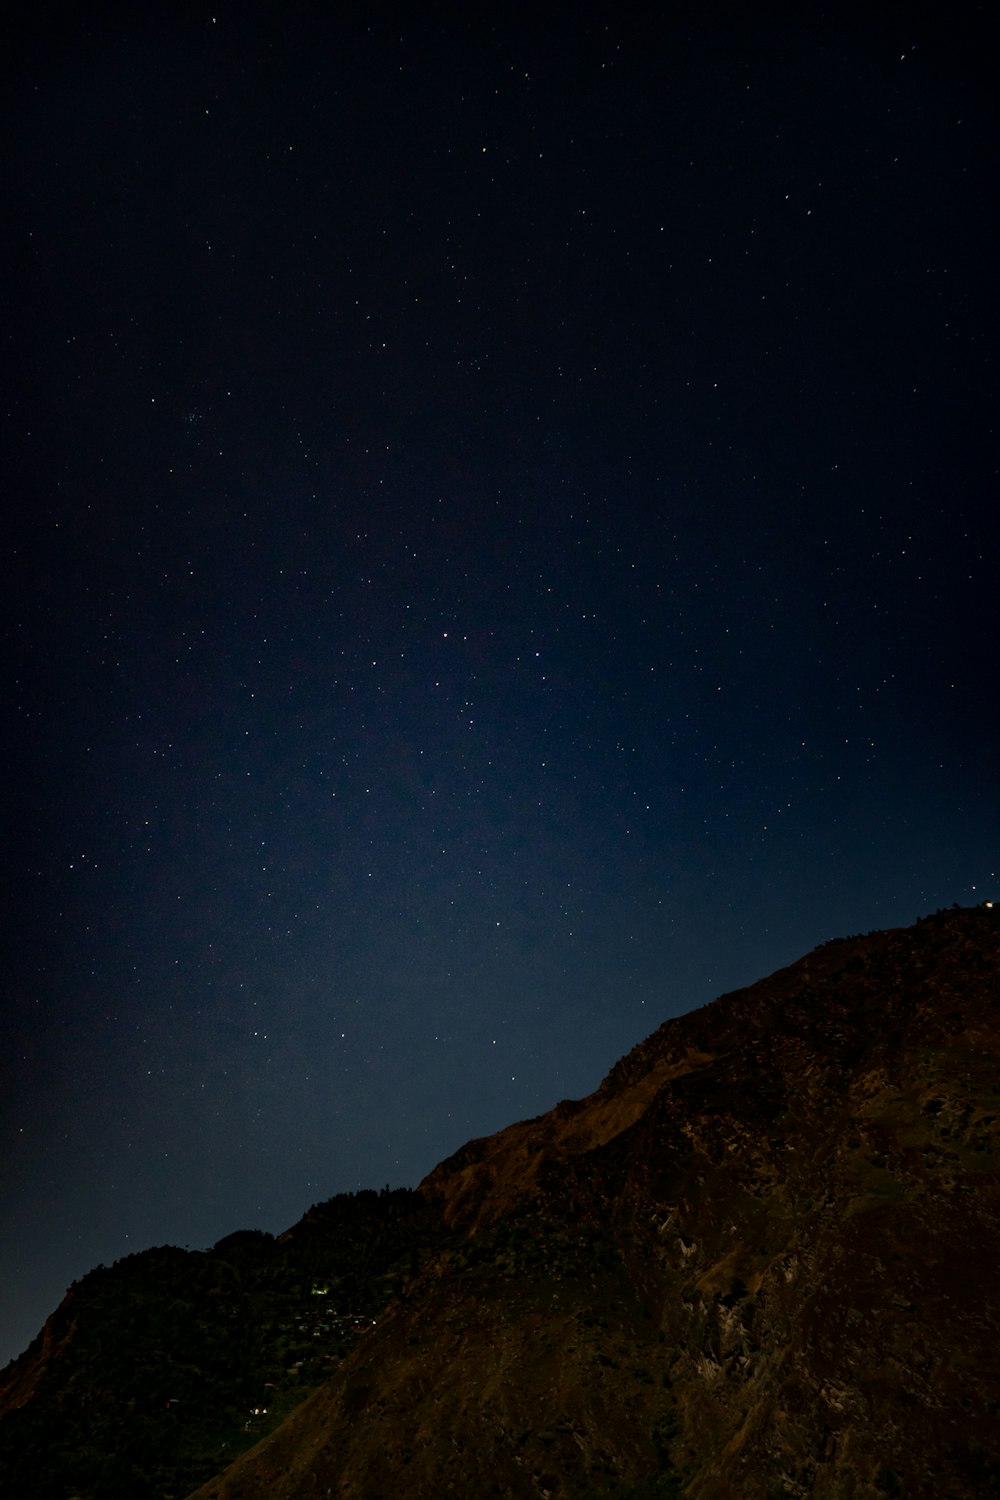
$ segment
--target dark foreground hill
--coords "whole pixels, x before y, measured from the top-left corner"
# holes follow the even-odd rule
[[[268,1435],[197,1492],[197,1500],[375,1500],[507,1497],[662,1497],[918,1497],[964,1500],[1000,1493],[1000,1181],[1000,917],[984,908],[941,913],[910,928],[830,943],[783,971],[664,1026],[620,1062],[594,1095],[470,1144],[434,1170],[417,1194],[370,1195],[368,1204],[325,1204],[279,1241],[236,1235],[243,1262],[223,1244],[170,1284],[166,1303],[194,1330],[188,1377],[172,1372],[167,1418],[179,1424],[186,1377],[197,1394],[220,1329],[215,1389],[253,1369],[231,1406],[240,1417],[269,1358],[278,1407],[316,1388]],[[3,1493],[58,1498],[182,1494],[161,1415],[140,1409],[162,1331],[142,1344],[145,1323],[127,1312],[129,1260],[103,1274],[103,1303],[91,1307],[86,1277],[6,1377],[8,1414],[0,1422]],[[113,1380],[94,1351],[83,1372],[78,1347],[101,1350],[102,1329],[113,1327],[144,1351],[140,1370],[123,1354]],[[347,1296],[388,1303],[374,1324],[333,1346],[330,1325],[348,1314]],[[64,1467],[50,1489],[27,1482],[44,1434],[62,1430]],[[115,1489],[108,1449],[117,1431],[119,1448],[135,1443],[134,1483]],[[327,1328],[280,1327],[316,1288]],[[142,1485],[140,1417],[164,1458]],[[304,1330],[329,1359],[291,1374]],[[218,1423],[196,1458],[204,1466],[220,1443]],[[308,1240],[314,1269],[291,1279]],[[89,1432],[89,1470],[78,1449]],[[232,1349],[242,1327],[247,1352]]]
[[[161,1246],[94,1270],[73,1286],[25,1354],[0,1373],[0,1495],[6,1500],[140,1500],[182,1496],[267,1432],[330,1376],[410,1273],[443,1241],[439,1212],[415,1192],[401,1190],[342,1195],[309,1210],[300,1223],[278,1238],[254,1230],[231,1233],[206,1253]]]

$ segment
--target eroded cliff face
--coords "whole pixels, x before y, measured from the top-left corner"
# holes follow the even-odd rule
[[[1000,1222],[1000,945],[995,912],[945,912],[910,929],[830,944],[774,976],[665,1026],[618,1064],[595,1095],[468,1146],[431,1174],[422,1188],[460,1237],[423,1268],[330,1383],[221,1477],[197,1492],[199,1500],[268,1497],[614,1496],[777,1497],[981,1496],[1000,1490],[1000,1297],[994,1284]]]

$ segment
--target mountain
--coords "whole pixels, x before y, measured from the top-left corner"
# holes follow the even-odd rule
[[[910,928],[831,942],[770,977],[665,1025],[618,1063],[594,1094],[465,1146],[402,1200],[365,1295],[385,1308],[317,1373],[313,1393],[191,1500],[292,1500],[311,1495],[358,1500],[496,1496],[567,1500],[808,1496],[876,1500],[886,1496],[968,1500],[1000,1492],[1000,1302],[995,1272],[1000,1244],[1000,927],[995,909],[944,911]],[[46,1404],[61,1398],[64,1417],[98,1391],[124,1445],[132,1432],[121,1374],[110,1384],[93,1356],[90,1377],[69,1397],[84,1278],[27,1353],[0,1377],[0,1476],[27,1476]],[[272,1296],[289,1298],[297,1243],[330,1235],[344,1249],[321,1299],[330,1319],[348,1314],[343,1289],[383,1194],[356,1213],[352,1249],[335,1199],[270,1246],[246,1241],[247,1264],[270,1268]],[[163,1465],[154,1485],[104,1490],[66,1446],[61,1490],[6,1480],[9,1495],[166,1495]],[[252,1272],[242,1322],[250,1344],[271,1349],[274,1331]],[[103,1274],[106,1319],[123,1318],[129,1261]],[[210,1341],[206,1291],[191,1378],[196,1383]],[[303,1392],[284,1368],[272,1387],[288,1406]],[[178,1265],[170,1306],[195,1305]],[[228,1264],[224,1244],[196,1262]],[[231,1281],[215,1296],[221,1313],[234,1296]]]
[[[161,1246],[93,1270],[73,1286],[27,1351],[0,1373],[0,1495],[41,1500],[123,1500],[123,1496],[181,1497],[272,1428],[331,1375],[409,1274],[445,1241],[439,1213],[416,1191],[387,1189],[342,1195],[311,1208],[293,1228],[277,1238],[259,1231],[236,1231],[203,1253]]]

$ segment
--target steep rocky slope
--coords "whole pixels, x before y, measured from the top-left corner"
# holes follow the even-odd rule
[[[992,908],[941,913],[910,928],[830,943],[773,976],[664,1026],[619,1063],[594,1095],[470,1144],[431,1173],[421,1189],[453,1231],[447,1247],[427,1259],[335,1376],[269,1437],[196,1494],[198,1500],[279,1500],[315,1495],[350,1500],[404,1497],[691,1497],[921,1497],[966,1500],[1000,1492],[1000,1301],[994,1274],[1000,1240],[1000,924]]]

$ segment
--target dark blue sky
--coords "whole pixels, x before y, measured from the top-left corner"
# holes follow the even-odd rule
[[[997,869],[995,111],[982,8],[880,7],[878,19],[772,11],[770,19],[710,7],[676,19],[495,20],[449,10],[195,6],[38,19],[13,48],[5,89],[10,179],[3,375],[11,510],[5,599],[8,958],[4,963],[0,1359],[21,1350],[74,1276],[155,1242],[205,1245],[237,1227],[285,1228],[314,1201],[363,1186],[412,1184],[467,1139],[593,1089],[617,1058],[666,1019],[758,978],[829,937],[894,924],[995,891]]]

